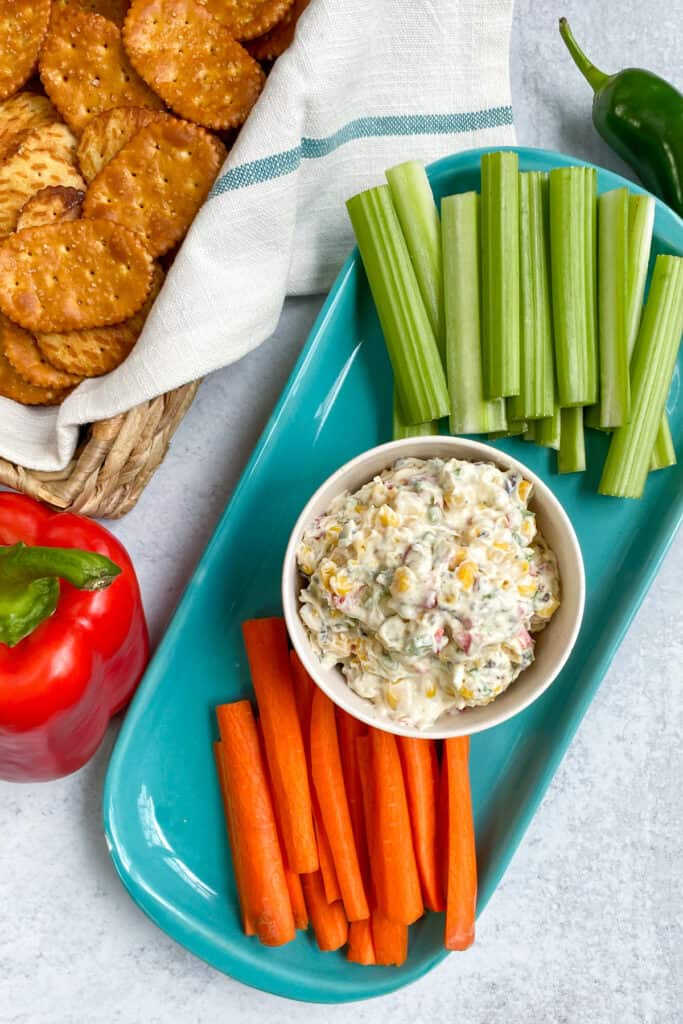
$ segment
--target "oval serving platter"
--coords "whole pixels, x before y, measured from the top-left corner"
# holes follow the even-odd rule
[[[247,984],[294,999],[324,1002],[359,1000],[390,992],[418,978],[444,959],[442,915],[428,914],[412,929],[408,962],[401,968],[363,967],[347,962],[342,953],[319,953],[311,934],[301,934],[289,945],[273,951],[242,934],[212,750],[215,704],[251,695],[239,624],[248,617],[280,613],[280,569],[289,533],[305,501],[332,471],[362,451],[391,438],[391,375],[378,322],[356,250],[341,270],[262,437],[184,595],[126,717],[108,770],[104,798],[104,828],[115,867],[134,901],[169,935],[218,969]],[[544,478],[568,511],[582,546],[587,578],[586,614],[577,645],[564,671],[543,697],[516,718],[471,739],[471,768],[480,881],[478,913],[488,904],[667,549],[683,516],[683,467],[652,473],[640,502],[600,497],[596,491],[607,438],[588,432],[588,472],[559,478],[554,471],[554,453],[513,439],[498,443]],[[436,197],[479,188],[481,149],[442,159],[428,169]],[[683,253],[683,222],[661,203],[657,204],[653,252]],[[542,170],[584,162],[546,151],[520,148],[522,170]],[[679,394],[681,355],[667,406],[680,460],[682,456],[683,406]],[[623,186],[643,191],[613,173],[598,168],[599,191]]]

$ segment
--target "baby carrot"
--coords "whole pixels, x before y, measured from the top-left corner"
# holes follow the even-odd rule
[[[377,904],[384,914],[392,920],[410,924],[421,916],[424,909],[414,849],[406,794],[397,743],[394,735],[373,728],[370,732],[372,756],[372,777],[375,812],[375,853],[378,863],[378,869],[375,877]]]
[[[313,698],[311,713],[311,764],[313,780],[325,828],[330,844],[346,914],[349,921],[364,919],[370,915],[355,844],[344,783],[335,719],[334,706],[322,690],[316,688]]]
[[[477,886],[477,872],[475,842],[468,767],[469,737],[457,737],[444,741],[444,778],[447,789],[447,847],[445,947],[450,950],[465,950],[474,942]]]
[[[361,736],[356,742],[358,766],[367,842],[372,879],[369,886],[372,904],[371,925],[376,964],[383,966],[401,965],[407,957],[408,941],[408,926],[402,923],[390,921],[376,905],[374,878],[377,871],[378,861],[375,855],[375,839],[374,828],[375,818],[372,779],[372,755],[369,736]]]
[[[295,700],[284,620],[277,618],[247,620],[242,628],[254,688],[262,720],[266,752],[277,812],[289,865],[297,873],[311,872],[319,867],[314,829],[311,798],[304,746]]]
[[[311,793],[319,862],[325,894],[329,904],[342,899],[331,850],[323,822],[314,787],[311,780]],[[310,725],[311,705],[315,686],[295,651],[291,649],[290,656],[297,708],[303,737],[310,779]]]
[[[281,945],[294,938],[295,927],[272,804],[255,721],[248,700],[219,706],[216,710],[221,739],[221,748],[231,841],[236,851],[236,876],[243,888],[244,905],[260,941],[269,946]]]
[[[434,740],[397,737],[410,811],[414,848],[425,904],[431,910],[440,911],[444,910],[444,901],[438,877],[437,860],[437,816],[436,807],[438,784],[438,766]]]
[[[339,949],[346,943],[348,935],[348,922],[341,902],[328,903],[325,896],[320,870],[312,873],[302,875],[301,880],[307,907],[319,949],[323,951],[331,951]]]
[[[376,963],[370,918],[351,922],[349,928],[347,959],[352,962],[364,965],[373,965]]]
[[[233,838],[235,832],[234,823],[230,823],[230,806],[227,796],[227,786],[224,774],[224,768],[221,742],[214,742],[213,747],[218,777],[220,785],[227,831],[230,845],[234,872],[244,932],[248,936],[255,935],[254,925],[245,904],[245,895],[246,891],[243,876],[243,868],[239,850]]]

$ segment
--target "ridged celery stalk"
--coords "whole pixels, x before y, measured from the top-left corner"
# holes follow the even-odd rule
[[[664,415],[659,427],[650,464],[650,471],[654,471],[675,465],[677,461],[675,449],[669,424],[668,417]]]
[[[479,196],[474,192],[444,197],[441,207],[447,378],[450,397],[450,431],[454,434],[475,434],[503,430],[506,426],[505,399],[484,399],[482,372],[479,269],[480,265]]]
[[[596,275],[596,173],[594,169],[582,167],[560,167],[550,171],[550,225],[551,281],[556,370],[560,405],[567,406],[594,404],[598,399],[598,368],[595,279]]]
[[[506,428],[499,431],[490,432],[488,436],[488,440],[495,440],[523,435],[527,432],[529,425],[526,421],[517,421],[509,420]]]
[[[481,159],[481,183],[482,325],[484,388],[485,396],[490,399],[519,394],[520,384],[519,306],[520,300],[519,265],[519,174],[517,153],[507,151],[484,154]]]
[[[347,207],[382,329],[393,369],[400,402],[407,423],[420,424],[446,415],[449,408],[447,385],[437,345],[388,186],[382,185],[358,194],[347,201]]]
[[[419,424],[409,424],[405,421],[397,395],[394,391],[393,408],[393,422],[392,435],[394,440],[398,440],[410,437],[429,436],[439,434],[439,426],[438,421],[434,420]]]
[[[538,445],[559,450],[561,438],[561,412],[560,407],[556,404],[552,416],[535,421],[534,426],[534,430],[535,440]]]
[[[428,316],[443,360],[445,348],[443,296],[443,280],[440,219],[431,188],[424,166],[418,161],[409,161],[386,170],[386,176],[393,201],[408,249]]]
[[[632,401],[630,422],[613,433],[599,486],[600,494],[637,498],[642,494],[652,457],[653,449],[661,421],[683,330],[683,258],[660,254],[656,260],[649,292],[635,346],[631,366],[631,385]]]
[[[548,175],[542,172],[526,172],[519,175],[520,216],[520,394],[508,400],[508,415],[517,420],[542,418],[552,415],[554,407],[554,366],[552,321],[550,287]]]
[[[598,299],[599,323],[600,391],[598,423],[601,429],[612,429],[627,423],[630,413],[630,387],[628,342],[629,264],[628,230],[629,222],[629,190],[624,187],[601,194],[598,198]]]
[[[629,300],[627,318],[629,360],[632,355],[642,315],[642,306],[649,262],[655,211],[655,201],[652,196],[629,193]],[[677,463],[667,415],[665,411],[659,428],[651,462],[651,470],[666,468]]]
[[[580,406],[560,408],[560,438],[557,464],[559,473],[564,474],[584,471],[586,467],[584,435],[583,410]]]

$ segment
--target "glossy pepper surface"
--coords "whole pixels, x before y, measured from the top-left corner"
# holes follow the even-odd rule
[[[647,189],[665,201],[678,215],[683,217],[683,96],[672,84],[645,69],[627,68],[610,76],[596,68],[579,47],[566,20],[561,18],[560,33],[574,61],[594,91],[592,116],[596,129],[609,145],[631,166]]]
[[[19,781],[40,781],[60,777],[79,769],[96,751],[111,717],[129,701],[148,660],[149,642],[138,582],[129,556],[115,537],[97,523],[72,513],[54,513],[26,496],[0,492],[0,779]]]

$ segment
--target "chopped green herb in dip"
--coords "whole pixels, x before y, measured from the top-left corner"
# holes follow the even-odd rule
[[[561,603],[557,561],[536,528],[535,515],[527,508],[533,485],[514,470],[503,471],[492,464],[456,460],[403,458],[352,495],[345,491],[306,531],[297,552],[298,567],[308,579],[301,593],[300,613],[314,651],[327,668],[339,664],[351,688],[374,704],[380,716],[422,729],[435,723],[445,711],[487,704],[506,689],[534,659],[534,633],[542,630]]]

